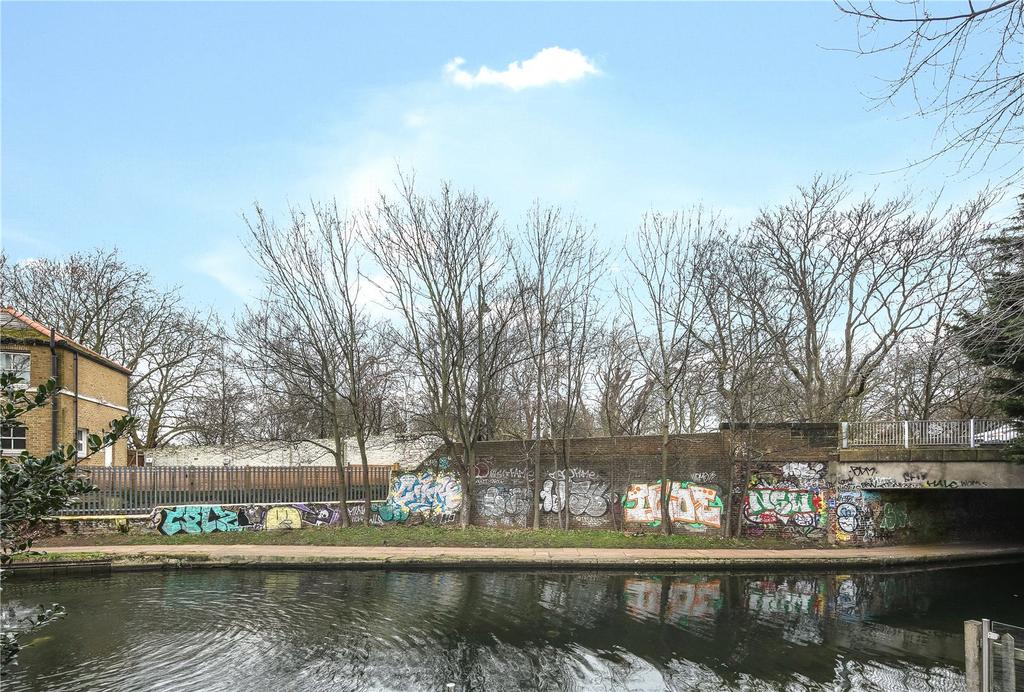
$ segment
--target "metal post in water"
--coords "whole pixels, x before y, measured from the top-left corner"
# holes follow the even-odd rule
[[[1002,656],[1003,686],[1004,690],[1016,690],[1015,649],[1015,640],[1013,636],[1008,633],[1004,633],[1001,638],[1001,642],[1003,646]]]
[[[990,672],[991,666],[990,643],[989,639],[991,622],[988,618],[983,618],[981,622],[981,644],[982,666],[981,676],[982,680],[981,688],[982,692],[990,692]]]

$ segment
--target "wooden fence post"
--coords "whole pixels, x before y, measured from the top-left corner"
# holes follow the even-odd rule
[[[982,625],[980,621],[970,620],[964,622],[964,628],[966,679],[966,692],[982,692],[982,657],[981,653],[982,643]]]

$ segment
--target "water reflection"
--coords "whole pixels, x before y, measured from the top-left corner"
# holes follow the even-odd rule
[[[69,616],[39,632],[40,640],[22,654],[21,670],[4,681],[10,690],[145,689],[311,690],[330,689],[442,689],[451,681],[459,690],[584,689],[729,689],[962,690],[962,619],[996,613],[1004,620],[1024,622],[1020,565],[895,574],[797,575],[647,575],[592,573],[237,572],[233,571],[121,574],[109,577],[13,582],[4,599],[17,607],[60,600]]]

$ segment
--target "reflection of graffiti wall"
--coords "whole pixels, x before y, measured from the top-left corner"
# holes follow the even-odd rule
[[[702,578],[647,577],[626,579],[623,585],[623,598],[626,611],[630,616],[640,620],[664,618],[667,623],[680,624],[690,619],[703,619],[713,617],[721,606],[720,579]],[[667,590],[663,582],[666,578],[669,582]]]
[[[436,522],[453,522],[462,506],[462,484],[453,473],[424,471],[423,472],[402,474],[393,480],[389,495],[385,503],[377,506],[374,510],[380,520],[387,523],[394,522],[398,523],[431,521]]]
[[[669,517],[674,524],[682,524],[696,530],[721,527],[723,504],[717,489],[686,482],[672,481],[669,492]],[[662,484],[658,482],[649,484],[632,484],[627,488],[622,504],[624,521],[641,523],[653,526],[660,525],[662,518]]]
[[[156,508],[151,517],[153,527],[163,534],[169,536],[181,534],[207,534],[223,532],[294,529],[306,527],[340,525],[340,512],[336,505],[317,503],[294,503],[281,505],[193,505]],[[363,521],[363,505],[351,504],[349,508],[350,519],[354,524]]]
[[[825,612],[825,583],[820,579],[794,579],[784,578],[777,580],[752,580],[747,585],[747,606],[750,611],[766,615],[783,614],[792,614],[799,615],[806,614],[820,616]]]

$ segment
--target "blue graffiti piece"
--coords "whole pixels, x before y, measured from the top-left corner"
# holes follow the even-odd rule
[[[174,535],[182,532],[192,534],[242,531],[237,512],[225,509],[217,505],[202,505],[198,506],[183,506],[164,509],[160,531],[166,535]]]
[[[389,501],[388,503],[374,507],[373,511],[377,513],[381,520],[385,522],[404,522],[408,517],[409,511]]]
[[[404,521],[412,514],[420,514],[427,517],[455,513],[460,509],[462,501],[462,491],[461,484],[452,474],[440,474],[436,476],[428,471],[418,474],[404,474],[394,479],[387,501],[374,510],[383,521]]]

